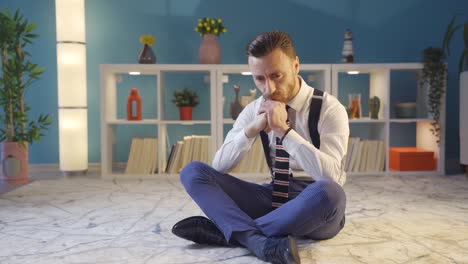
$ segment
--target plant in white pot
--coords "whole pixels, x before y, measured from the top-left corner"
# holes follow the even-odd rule
[[[0,122],[1,164],[0,179],[11,182],[24,182],[28,180],[28,145],[40,140],[43,131],[47,130],[52,122],[52,118],[48,114],[39,116],[37,121],[33,121],[29,120],[28,116],[30,109],[25,100],[25,94],[33,82],[38,80],[39,76],[43,73],[44,69],[33,63],[29,60],[31,56],[26,49],[38,35],[31,33],[35,28],[35,24],[29,23],[18,10],[12,15],[7,8],[4,12],[0,12],[0,56],[1,60],[0,85],[0,107],[4,110],[0,112]]]
[[[450,43],[454,35],[458,30],[462,29],[462,37],[463,47],[460,53],[459,61],[458,66],[460,88],[460,96],[459,94],[460,102],[459,120],[460,132],[460,163],[468,166],[468,118],[466,114],[465,114],[468,110],[468,103],[467,105],[468,97],[468,21],[457,25],[455,24],[456,16],[454,16],[447,27],[446,33],[445,33],[443,41],[443,50],[446,51],[448,56],[450,56]],[[468,169],[467,171],[466,170],[468,176]]]

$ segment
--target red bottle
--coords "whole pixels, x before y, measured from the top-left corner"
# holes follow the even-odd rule
[[[142,113],[141,98],[139,95],[138,89],[136,88],[131,88],[130,94],[127,99],[127,120],[142,120]],[[136,109],[133,109],[133,102],[137,103],[136,104]]]

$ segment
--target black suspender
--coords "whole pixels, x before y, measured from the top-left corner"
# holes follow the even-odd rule
[[[318,149],[320,148],[320,136],[318,132],[318,123],[320,115],[323,98],[323,91],[316,89],[314,89],[313,95],[311,101],[309,113],[308,123],[309,131],[312,142],[314,146]],[[269,167],[272,173],[272,161],[270,158],[270,151],[268,135],[263,131],[261,131],[260,134],[265,155],[267,163]]]
[[[314,91],[311,102],[309,114],[309,119],[308,121],[310,137],[311,137],[313,145],[318,149],[320,149],[320,136],[318,132],[318,124],[323,98],[323,91],[316,89],[314,89]]]
[[[261,131],[260,134],[262,142],[263,148],[265,155],[268,167],[270,168],[271,175],[273,175],[273,171],[271,170],[273,169],[272,165],[272,161],[270,157],[270,152],[269,141],[267,133],[263,131]]]

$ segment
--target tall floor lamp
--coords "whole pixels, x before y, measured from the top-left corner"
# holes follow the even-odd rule
[[[63,175],[75,175],[86,174],[88,169],[88,143],[87,120],[87,98],[86,65],[85,14],[85,0],[55,0],[56,14],[57,60],[58,96],[59,130],[59,141],[60,169]]]

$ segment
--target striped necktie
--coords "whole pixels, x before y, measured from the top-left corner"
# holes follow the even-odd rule
[[[289,181],[289,155],[284,149],[280,138],[276,137],[275,163],[273,169],[274,177],[273,181],[272,204],[273,209],[277,208],[288,201]],[[287,110],[289,108],[287,105]]]

